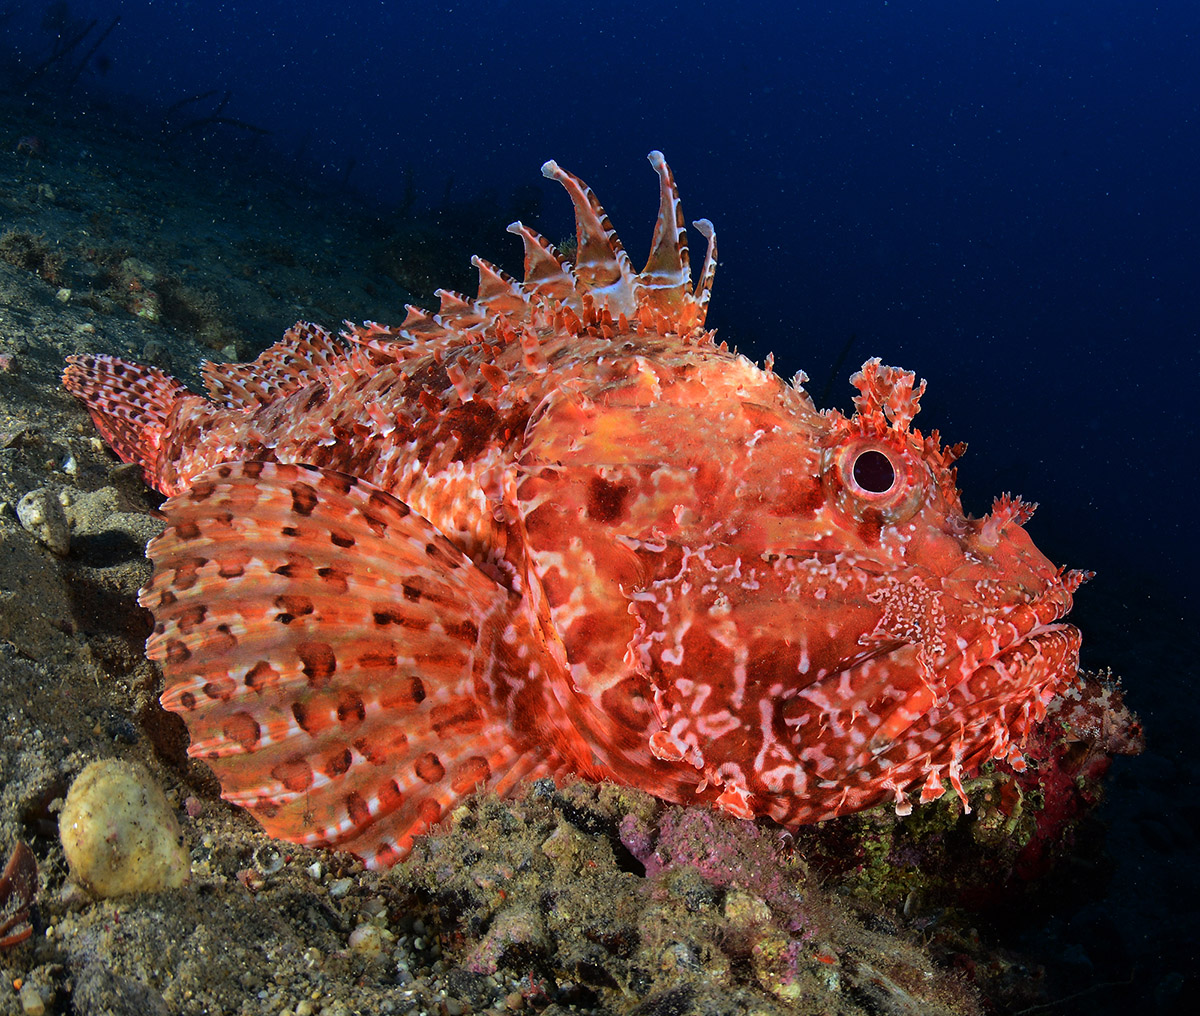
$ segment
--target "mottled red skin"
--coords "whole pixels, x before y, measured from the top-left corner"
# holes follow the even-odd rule
[[[655,152],[662,204],[648,265],[636,274],[589,188],[549,162],[543,171],[565,185],[577,209],[578,255],[574,267],[525,226],[526,280],[517,282],[482,261],[476,300],[445,293],[437,317],[413,310],[400,328],[351,327],[342,344],[303,324],[251,364],[208,365],[209,402],[157,371],[104,357],[75,357],[64,376],[122,459],[141,462],[148,482],[167,495],[168,531],[150,547],[156,574],[142,596],[158,621],[147,650],[165,669],[164,706],[180,713],[230,799],[249,807],[273,835],[353,850],[372,863],[390,863],[465,793],[550,773],[616,780],[676,802],[708,801],[736,815],[804,824],[892,799],[903,811],[912,792],[929,801],[994,757],[1020,764],[1020,743],[1076,669],[1079,632],[1061,621],[1084,574],[1056,570],[1021,529],[1032,508],[1005,496],[984,520],[963,515],[951,463],[958,453],[912,427],[924,383],[872,359],[856,377],[856,413],[818,412],[803,389],[720,345],[702,327],[716,256],[712,246],[693,291],[675,183]]]

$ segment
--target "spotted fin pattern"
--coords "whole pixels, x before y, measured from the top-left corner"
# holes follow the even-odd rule
[[[64,385],[87,405],[97,429],[122,461],[140,464],[147,483],[155,487],[158,477],[158,456],[171,414],[181,399],[200,401],[180,382],[158,369],[135,364],[107,355],[69,357],[63,378]]]
[[[486,709],[501,657],[491,649],[507,594],[423,519],[384,491],[341,473],[295,465],[244,462],[223,464],[197,477],[189,491],[166,502],[170,525],[148,548],[157,572],[140,598],[158,621],[147,651],[167,675],[163,706],[185,716],[192,738],[189,754],[208,762],[221,781],[223,797],[252,811],[269,833],[299,842],[351,850],[372,865],[386,865],[408,850],[413,838],[441,819],[459,798],[482,786],[502,790],[517,780],[548,773],[546,757],[535,745],[516,746],[506,716]]]

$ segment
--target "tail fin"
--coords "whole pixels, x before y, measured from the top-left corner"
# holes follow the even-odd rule
[[[157,457],[168,418],[180,399],[192,395],[183,384],[158,369],[137,364],[107,355],[76,355],[68,358],[63,380],[65,387],[85,404],[99,432],[122,460],[139,464],[148,484],[158,487]]]

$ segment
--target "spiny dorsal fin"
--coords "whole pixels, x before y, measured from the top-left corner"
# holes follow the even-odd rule
[[[717,261],[717,248],[714,227],[710,220],[704,218],[693,221],[692,225],[708,242],[700,277],[697,281],[695,290],[692,296],[692,304],[696,318],[696,327],[703,326],[714,280]]]
[[[576,278],[570,264],[548,240],[522,223],[518,221],[507,226],[507,231],[521,237],[524,244],[524,275],[523,288],[535,295],[565,303],[577,309],[581,306],[580,295]]]
[[[576,213],[577,259],[572,271],[547,242],[518,223],[508,228],[524,237],[526,244],[526,289],[546,287],[531,287],[531,267],[554,275],[558,284],[551,294],[578,312],[582,305],[585,320],[607,316],[613,321],[624,319],[658,331],[686,334],[703,327],[715,272],[717,253],[713,225],[705,218],[692,223],[709,242],[696,288],[691,289],[690,258],[676,183],[660,151],[652,151],[648,157],[660,180],[660,204],[647,265],[641,273],[633,272],[629,259],[609,220],[590,187],[551,160],[542,167],[543,175],[561,182],[571,198]],[[564,274],[573,279],[574,293],[564,293],[563,280],[542,264],[548,256],[557,260]]]
[[[639,303],[666,312],[675,312],[690,294],[690,260],[680,201],[674,178],[661,153],[657,150],[651,152],[648,157],[660,180],[660,205],[647,262],[637,279]]]
[[[465,332],[486,322],[487,318],[478,305],[460,293],[439,288],[435,293],[441,303],[436,317],[439,323],[445,327]]]
[[[528,299],[517,280],[494,264],[475,255],[471,260],[479,274],[479,284],[476,302],[485,307],[490,314],[506,316],[520,321],[527,315]]]
[[[204,362],[201,371],[205,386],[214,402],[231,409],[255,409],[291,392],[328,378],[333,370],[345,364],[345,351],[335,339],[320,326],[306,322],[298,322],[277,342],[266,350],[252,364]]]
[[[573,203],[576,219],[577,252],[574,266],[575,274],[608,309],[615,319],[621,312],[631,317],[637,305],[633,289],[635,275],[627,255],[605,212],[590,187],[576,176],[560,168],[553,159],[542,165],[542,175],[557,180],[567,191]]]

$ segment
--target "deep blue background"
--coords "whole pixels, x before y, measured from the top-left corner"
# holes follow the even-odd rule
[[[459,197],[540,187],[543,209],[533,224],[553,239],[570,230],[569,203],[537,170],[551,157],[592,183],[636,262],[646,252],[658,196],[646,152],[661,148],[675,171],[688,215],[715,222],[722,255],[708,321],[755,359],[774,350],[779,374],[805,369],[819,403],[849,405],[848,374],[869,355],[914,370],[930,382],[920,425],[971,445],[959,473],[968,509],[982,513],[1000,491],[1013,490],[1042,505],[1029,530],[1053,560],[1100,573],[1077,599],[1087,663],[1116,661],[1158,747],[1189,774],[1196,662],[1183,648],[1197,642],[1197,387],[1200,380],[1200,201],[1200,4],[1193,0],[975,0],[689,3],[605,2],[324,3],[284,0],[242,3],[79,0],[71,17],[122,18],[79,84],[95,92],[136,94],[161,105],[210,88],[233,92],[227,113],[270,129],[277,152],[304,150],[311,171],[336,179],[354,162],[351,184],[386,204],[415,183],[419,203],[434,208],[452,178]],[[5,46],[44,52],[43,5],[32,3],[6,27]],[[520,244],[499,231],[478,253],[518,269]]]

